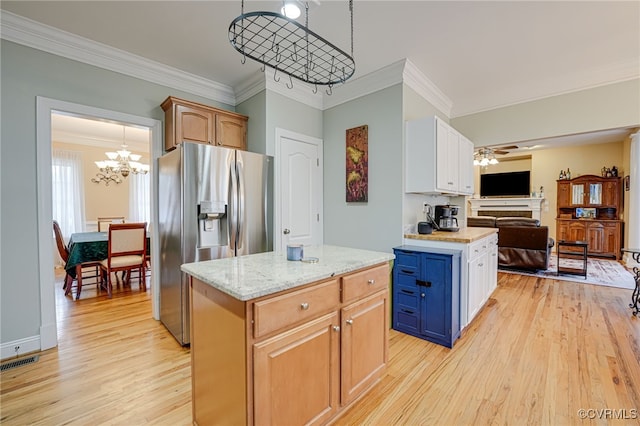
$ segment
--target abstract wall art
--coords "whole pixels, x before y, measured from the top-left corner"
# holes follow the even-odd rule
[[[361,126],[346,130],[346,202],[368,202],[368,125]]]

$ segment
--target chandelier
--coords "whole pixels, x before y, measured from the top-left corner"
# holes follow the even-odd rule
[[[474,159],[473,164],[476,166],[486,167],[489,165],[494,165],[500,163],[495,157],[494,151],[490,148],[481,148],[476,152],[474,154]]]
[[[262,71],[268,66],[274,69],[274,80],[280,81],[279,72],[289,76],[288,88],[293,88],[292,77],[316,86],[314,93],[317,93],[317,85],[328,85],[327,94],[331,94],[333,84],[344,83],[355,73],[355,63],[353,57],[353,0],[348,0],[351,19],[351,56],[308,28],[309,10],[308,2],[304,3],[306,15],[304,25],[297,22],[288,13],[288,5],[283,1],[282,14],[273,12],[263,11],[244,13],[244,0],[241,1],[241,15],[234,19],[229,26],[229,40],[233,47],[243,55],[242,61],[243,65],[248,57],[263,64]]]
[[[105,154],[109,160],[94,161],[99,170],[91,181],[97,184],[103,181],[107,187],[111,182],[119,184],[131,173],[136,174],[147,174],[149,170],[149,165],[140,163],[141,155],[133,154],[127,150],[126,137],[126,126],[123,126],[123,138],[122,149],[115,152],[106,152]]]

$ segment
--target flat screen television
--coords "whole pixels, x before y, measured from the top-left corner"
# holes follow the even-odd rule
[[[516,172],[492,173],[480,175],[480,197],[528,197],[530,193],[530,171],[520,171]]]

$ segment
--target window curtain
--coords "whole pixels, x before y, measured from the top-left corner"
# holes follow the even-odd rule
[[[150,203],[150,173],[145,174],[130,174],[128,178],[130,183],[129,198],[129,222],[146,222],[148,229],[150,222],[150,212],[151,208]]]
[[[85,231],[85,209],[83,175],[83,161],[81,152],[54,149],[52,153],[52,189],[53,219],[59,223],[61,230],[66,242],[72,233]]]

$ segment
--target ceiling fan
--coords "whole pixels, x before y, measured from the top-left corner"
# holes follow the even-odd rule
[[[510,145],[508,146],[492,148],[488,148],[495,154],[504,155],[508,154],[510,150],[518,149],[519,147],[515,145]]]

